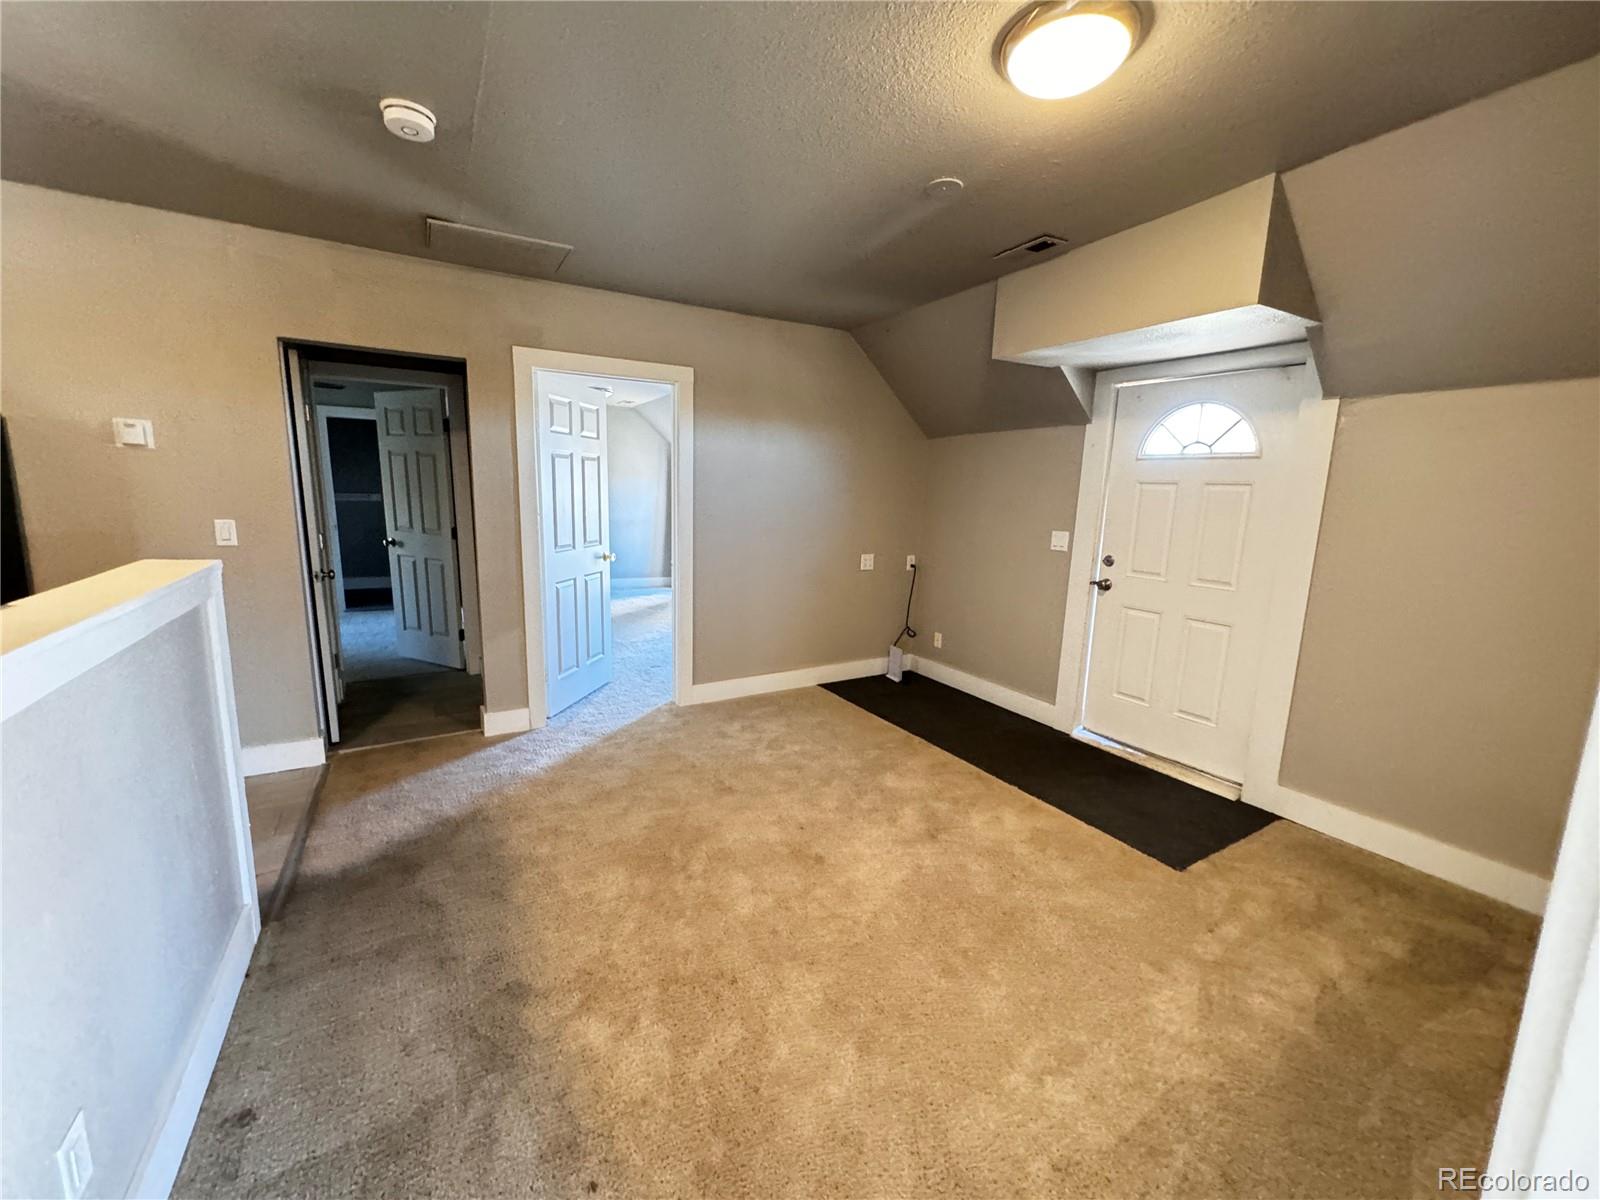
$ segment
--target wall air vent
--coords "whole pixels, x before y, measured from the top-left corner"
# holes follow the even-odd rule
[[[1066,245],[1067,239],[1053,234],[1043,233],[1029,238],[1018,244],[992,255],[995,260],[1038,257],[1047,256]]]
[[[555,276],[573,246],[464,224],[427,216],[425,224],[427,246],[440,258],[455,263],[515,275],[544,278]]]

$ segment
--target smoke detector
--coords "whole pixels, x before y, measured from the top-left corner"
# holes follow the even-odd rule
[[[385,98],[380,103],[380,110],[385,127],[396,136],[406,141],[425,143],[434,140],[437,119],[430,110],[420,104],[400,98]]]

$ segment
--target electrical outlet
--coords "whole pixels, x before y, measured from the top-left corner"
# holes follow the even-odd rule
[[[82,1197],[93,1174],[93,1166],[86,1129],[84,1112],[80,1110],[71,1124],[67,1133],[55,1155],[64,1200],[78,1200]]]
[[[215,519],[214,523],[215,543],[219,546],[238,546],[236,522],[231,519]]]
[[[860,570],[865,571],[870,571],[875,569],[875,555],[870,553],[860,555]]]
[[[906,570],[911,571],[916,564],[916,557],[914,554],[906,556]]]
[[[943,644],[942,633],[936,631],[933,635],[933,646],[936,650],[942,648]]]
[[[1064,552],[1068,551],[1070,543],[1070,531],[1053,530],[1051,534],[1050,547],[1051,551]]]

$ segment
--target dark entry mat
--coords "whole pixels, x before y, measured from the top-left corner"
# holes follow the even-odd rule
[[[1176,870],[1182,870],[1270,824],[1276,816],[1241,802],[1228,800],[1081,742],[1066,734],[909,671],[899,685],[880,675],[824,685],[827,690]]]

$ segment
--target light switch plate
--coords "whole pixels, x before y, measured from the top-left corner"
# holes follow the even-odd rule
[[[72,1122],[66,1135],[56,1153],[55,1158],[65,1200],[78,1200],[82,1197],[93,1174],[93,1165],[86,1128],[84,1111],[80,1110]]]
[[[1069,550],[1071,532],[1062,530],[1053,530],[1051,534],[1050,547],[1051,551],[1065,552]]]
[[[154,448],[153,423],[148,419],[118,417],[112,419],[114,441],[115,445],[125,447]]]
[[[215,519],[214,523],[215,541],[218,546],[238,546],[236,522],[231,519]]]
[[[860,555],[860,570],[865,571],[869,571],[874,570],[875,564],[875,555],[869,553]]]
[[[942,636],[942,632],[935,632],[933,635],[933,645],[935,649],[942,648],[943,643]]]

